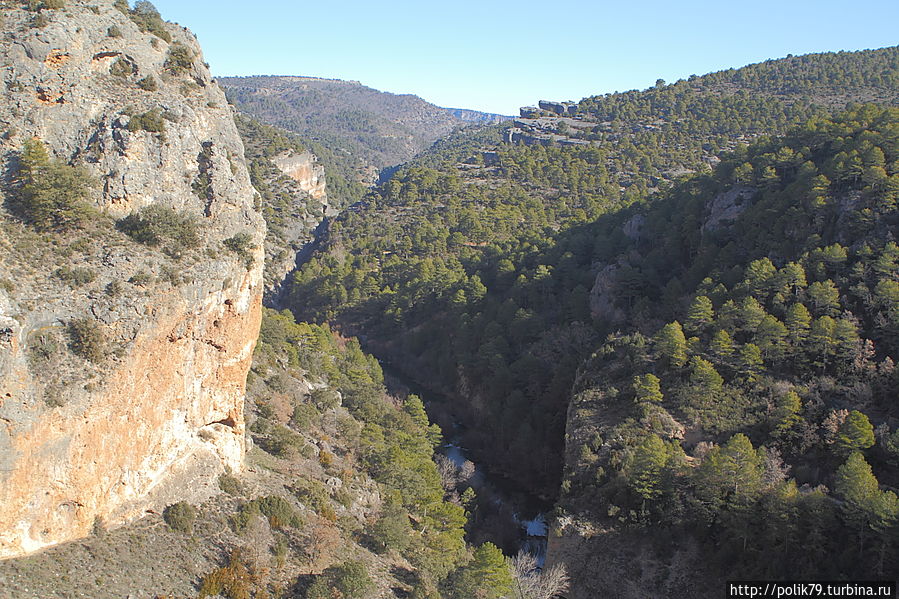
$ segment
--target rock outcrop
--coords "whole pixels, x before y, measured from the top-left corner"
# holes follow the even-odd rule
[[[307,193],[313,199],[319,201],[326,201],[326,183],[324,167],[319,164],[315,155],[308,151],[300,153],[288,151],[276,156],[271,160],[283,173],[298,183],[301,189]]]
[[[0,558],[19,555],[87,534],[98,521],[113,526],[180,499],[197,500],[212,493],[218,473],[242,468],[244,445],[243,396],[261,315],[264,226],[229,106],[204,65],[197,42],[188,30],[165,22],[155,34],[143,30],[109,0],[67,0],[65,9],[34,11],[4,8],[0,105],[0,154],[6,175],[6,204],[16,191],[13,183],[17,158],[27,139],[39,138],[55,159],[85,167],[98,182],[92,199],[99,216],[79,233],[39,233],[0,210],[0,398]],[[152,204],[162,206],[195,222],[200,246],[182,251],[139,244],[115,229],[114,221]],[[103,341],[103,351],[86,359],[71,350],[75,322]]]
[[[702,226],[703,233],[716,231],[725,227],[732,222],[747,208],[751,205],[752,198],[757,194],[757,190],[751,187],[738,185],[716,196],[706,208],[707,215]]]

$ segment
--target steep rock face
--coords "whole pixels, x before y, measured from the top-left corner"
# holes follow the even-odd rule
[[[0,211],[0,277],[9,282],[0,289],[0,512],[0,558],[19,555],[86,534],[98,519],[112,526],[178,499],[197,499],[212,492],[215,476],[226,469],[240,470],[244,452],[243,398],[247,373],[260,323],[264,224],[257,211],[240,140],[223,93],[213,82],[193,36],[183,28],[165,23],[171,42],[143,31],[108,0],[68,1],[65,9],[40,11],[44,27],[34,28],[35,13],[6,8],[0,52],[3,58],[0,155],[9,182],[24,141],[34,137],[44,142],[53,157],[85,167],[99,182],[92,199],[102,216],[79,238],[51,233],[40,236]],[[115,230],[111,220],[158,203],[195,219],[201,247],[180,253],[139,245]],[[65,348],[73,321],[85,322],[106,341],[103,359],[84,360]],[[162,116],[164,132],[128,124],[147,112]],[[59,273],[70,266],[92,274],[82,285],[67,284]],[[251,240],[242,252],[229,251],[222,242],[241,232]],[[179,54],[189,58],[189,65],[173,69],[172,58]],[[16,191],[7,185],[6,200]]]
[[[707,208],[707,215],[702,227],[702,233],[717,231],[723,228],[737,218],[751,203],[752,198],[756,195],[757,189],[745,186],[736,186],[714,197]]]
[[[294,153],[296,152],[288,151],[272,158],[274,162],[282,172],[297,182],[302,190],[308,193],[314,199],[320,201],[326,199],[326,184],[324,167],[318,164],[316,157],[310,152]]]

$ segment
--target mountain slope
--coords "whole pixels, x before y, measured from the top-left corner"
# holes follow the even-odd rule
[[[607,331],[615,330],[623,315],[604,299],[610,265],[597,264],[596,257],[641,226],[638,218],[612,236],[597,235],[592,224],[598,217],[647,200],[691,173],[710,172],[723,150],[764,135],[778,134],[814,116],[827,114],[827,106],[814,104],[814,82],[792,94],[784,90],[787,80],[773,94],[725,93],[715,87],[721,77],[715,74],[644,91],[610,95],[581,102],[577,118],[545,114],[516,120],[512,129],[495,127],[451,135],[384,184],[362,204],[334,221],[319,252],[296,274],[291,296],[294,309],[308,319],[327,319],[365,338],[370,349],[452,399],[453,410],[468,424],[466,444],[526,486],[550,498],[560,482],[566,409],[577,369]],[[836,73],[874,86],[849,92],[896,102],[899,92],[890,86],[896,71],[896,47],[868,52],[815,56],[800,62],[809,74]],[[638,302],[643,295],[640,278],[634,274],[627,301]],[[778,78],[803,76],[792,69],[772,69],[768,87]]]
[[[893,240],[899,228],[899,110],[863,106],[831,119],[814,119],[781,140],[760,143],[730,157],[709,177],[688,181],[651,205],[598,223],[593,233],[618,240],[599,260],[601,265],[616,265],[606,281],[606,301],[623,314],[616,330],[580,370],[568,414],[566,468],[559,520],[563,533],[553,555],[575,569],[576,597],[590,597],[617,589],[623,597],[644,596],[649,588],[667,595],[706,597],[726,579],[864,579],[881,577],[899,567],[895,537],[899,508],[894,492],[899,458],[894,364],[899,354],[895,332],[899,250]],[[639,234],[616,235],[623,223],[641,219]],[[623,560],[622,544],[640,559]],[[728,219],[718,218],[723,205],[729,204]],[[632,581],[628,590],[620,590],[621,579]]]
[[[195,39],[187,30],[163,22],[151,5],[132,11],[120,3],[68,1],[63,9],[4,7],[0,51],[5,65],[0,105],[3,209],[0,213],[0,389],[0,557],[17,555],[88,534],[96,520],[119,524],[178,499],[203,497],[215,492],[215,476],[227,468],[242,470],[244,451],[243,391],[261,316],[264,221],[256,210],[243,150],[222,90],[213,83]]]
[[[350,152],[365,169],[360,175],[362,181],[373,182],[381,169],[403,163],[455,128],[466,124],[500,122],[508,117],[472,111],[440,108],[413,95],[399,95],[378,91],[355,82],[305,77],[254,76],[250,77],[222,77],[217,80],[227,91],[229,99],[238,109],[263,121],[320,141],[334,151]]]

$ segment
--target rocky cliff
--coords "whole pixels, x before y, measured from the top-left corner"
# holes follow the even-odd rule
[[[0,213],[0,481],[0,557],[19,555],[86,534],[99,520],[113,526],[178,499],[197,499],[211,492],[211,483],[224,469],[240,470],[244,452],[243,394],[260,321],[264,227],[244,160],[243,147],[222,91],[213,82],[194,37],[186,29],[160,21],[158,14],[130,12],[121,2],[68,0],[64,9],[32,11],[4,8],[0,121],[5,207]],[[43,231],[15,217],[18,162],[27,139],[38,138],[58,164],[75,165],[91,174],[93,218],[76,231]],[[147,236],[122,226],[128,214]]]
[[[326,200],[326,184],[324,168],[318,163],[316,158],[311,152],[305,151],[301,153],[287,151],[274,157],[273,162],[281,171],[299,184],[300,188],[316,200]]]
[[[267,231],[264,245],[265,257],[265,305],[279,308],[286,278],[295,268],[305,249],[313,244],[316,230],[326,217],[338,214],[326,184],[326,169],[317,156],[287,132],[239,114],[235,121],[245,147],[245,156],[250,166],[251,181],[261,198],[262,212],[266,221]]]

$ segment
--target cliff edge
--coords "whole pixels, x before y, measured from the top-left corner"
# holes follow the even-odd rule
[[[14,7],[2,10],[0,132],[4,203],[0,221],[0,558],[20,555],[87,534],[98,522],[114,526],[179,499],[198,500],[213,493],[215,477],[226,469],[241,470],[245,450],[243,404],[247,374],[261,319],[264,224],[229,106],[203,62],[199,46],[190,31],[163,21],[151,6],[128,7],[126,2],[68,0],[62,8],[31,11]],[[42,222],[28,205],[66,181],[67,172],[86,192],[76,223]]]

